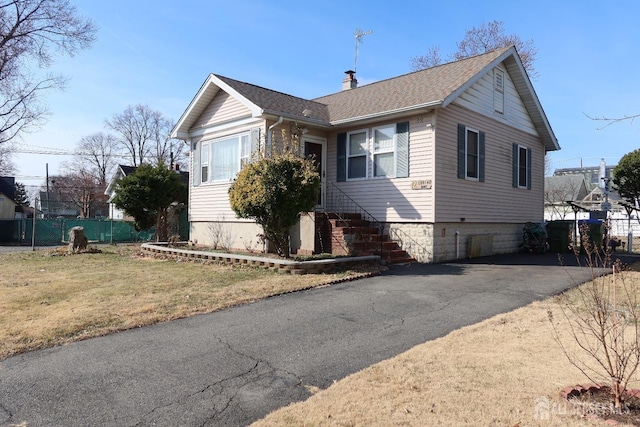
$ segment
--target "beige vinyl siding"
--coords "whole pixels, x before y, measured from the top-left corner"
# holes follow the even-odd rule
[[[197,186],[193,187],[193,177],[201,172],[193,169],[193,150],[190,156],[190,176],[192,177],[190,185],[189,204],[189,221],[208,221],[235,220],[236,216],[230,206],[228,192],[231,182],[202,183]],[[191,148],[196,141],[201,146],[202,143],[215,139],[244,132],[249,132],[253,128],[260,127],[261,146],[263,143],[265,132],[261,122],[216,132],[212,132],[203,137],[199,137],[191,139]],[[242,222],[247,220],[237,220]]]
[[[515,87],[511,78],[505,69],[499,68],[504,71],[504,88],[505,92],[504,109],[504,114],[499,114],[494,111],[494,90],[493,79],[494,73],[492,69],[478,81],[456,99],[453,103],[493,118],[504,121],[510,125],[523,131],[538,136],[537,132]]]
[[[544,147],[538,138],[493,119],[455,105],[438,111],[436,135],[437,140],[436,151],[435,189],[436,207],[435,217],[437,222],[462,222],[462,218],[467,222],[491,222],[522,223],[528,221],[543,221]],[[486,133],[485,183],[457,178],[457,129],[458,123]],[[512,161],[512,146],[513,142],[532,149],[532,181],[531,190],[513,188]]]
[[[210,221],[235,220],[236,216],[230,206],[228,194],[230,183],[217,184],[201,185],[197,187],[192,187],[190,195],[190,221]]]
[[[0,220],[13,220],[15,217],[15,210],[16,204],[7,196],[0,192]]]
[[[192,128],[193,130],[242,118],[251,116],[250,110],[237,100],[225,92],[220,90],[211,102],[195,122]]]
[[[412,189],[412,182],[421,180],[433,182],[434,170],[433,135],[432,126],[434,117],[433,112],[416,116],[350,128],[341,129],[340,132],[367,129],[369,133],[369,155],[367,160],[368,178],[343,182],[336,182],[337,172],[337,132],[331,132],[328,137],[327,170],[327,179],[336,185],[379,221],[384,222],[432,222],[434,217],[433,202],[433,189]],[[371,152],[372,148],[371,134],[374,127],[409,121],[409,178],[374,178]],[[327,184],[327,193],[331,193],[331,185]]]

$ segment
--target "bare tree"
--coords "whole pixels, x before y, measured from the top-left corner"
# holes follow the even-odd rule
[[[416,70],[420,70],[430,68],[442,64],[442,58],[440,52],[440,48],[437,46],[433,46],[428,49],[426,54],[419,56],[415,56],[411,58],[411,69]]]
[[[76,147],[77,153],[73,160],[73,170],[84,171],[92,176],[99,185],[106,187],[108,178],[107,173],[108,175],[116,164],[116,157],[118,153],[117,139],[114,136],[103,132],[98,132],[83,137],[78,143]]]
[[[466,31],[463,39],[457,43],[457,51],[450,56],[450,60],[458,60],[477,55],[497,49],[511,46],[515,46],[529,77],[533,79],[537,76],[534,65],[537,54],[537,49],[531,39],[524,41],[519,38],[516,34],[506,34],[503,21],[494,20],[487,23],[483,22],[479,28],[474,27]],[[411,58],[412,65],[412,69],[416,71],[431,66],[439,65],[439,51],[438,47],[433,47],[428,50],[426,55]]]
[[[173,127],[173,122],[160,116],[155,127],[156,133],[155,137],[156,145],[153,157],[155,162],[159,164],[161,162],[167,165],[172,166],[177,163],[186,162],[186,157],[183,150],[184,144],[181,140],[170,138],[170,133]]]
[[[134,106],[128,106],[123,113],[113,115],[112,119],[106,121],[106,126],[116,133],[118,144],[129,154],[133,166],[139,166],[144,163],[150,163],[157,164],[161,161],[170,165],[172,148],[181,154],[182,145],[169,138],[169,134],[172,127],[172,123],[159,112],[146,105],[139,104]]]
[[[63,87],[67,81],[62,77],[46,73],[40,75],[33,70],[43,70],[52,64],[54,57],[61,53],[73,56],[78,51],[89,47],[95,39],[96,27],[92,21],[79,16],[75,7],[67,0],[0,0],[0,143],[14,139],[21,131],[26,130],[39,123],[47,113],[46,108],[40,102],[41,94],[50,89]]]
[[[556,340],[570,363],[574,366],[592,382],[609,384],[614,413],[618,413],[623,407],[625,401],[628,383],[635,379],[640,365],[640,303],[637,284],[627,278],[619,259],[613,264],[609,251],[604,254],[589,241],[588,229],[585,229],[582,235],[582,246],[586,253],[586,265],[591,273],[591,281],[556,297],[561,316],[555,317],[551,309],[547,312],[553,327]],[[558,325],[563,323],[569,327],[569,338],[560,335]],[[577,350],[565,343],[567,339],[577,344]],[[602,275],[610,271],[613,275]]]
[[[106,201],[107,197],[103,194],[104,188],[93,175],[84,170],[79,170],[68,174],[51,177],[51,192],[56,193],[60,202],[65,205],[77,208],[81,218],[88,218],[95,215],[99,210],[103,215],[107,213]]]
[[[16,171],[16,167],[12,157],[12,152],[10,144],[0,144],[0,176],[10,176],[14,175]]]

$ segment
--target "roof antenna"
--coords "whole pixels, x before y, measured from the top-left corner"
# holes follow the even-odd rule
[[[357,70],[358,54],[359,44],[362,43],[362,39],[364,36],[372,34],[373,32],[372,30],[364,31],[358,28],[355,32],[354,34],[355,38],[355,54],[354,71],[354,75]]]

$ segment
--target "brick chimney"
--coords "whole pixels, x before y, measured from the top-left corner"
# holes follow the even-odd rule
[[[355,77],[355,71],[351,70],[347,70],[349,71],[345,71],[346,77],[343,79],[342,84],[342,91],[346,90],[355,89],[357,86],[357,80]]]

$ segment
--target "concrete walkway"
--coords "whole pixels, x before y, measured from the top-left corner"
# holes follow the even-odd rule
[[[560,267],[555,256],[512,255],[484,258],[473,262],[393,267],[382,276],[280,296],[219,312],[128,331],[55,348],[23,354],[0,362],[0,426],[24,423],[29,426],[142,426],[146,425],[187,426],[245,425],[286,404],[309,397],[307,386],[325,388],[345,376],[461,327],[550,296],[588,278],[588,272],[579,267]]]

